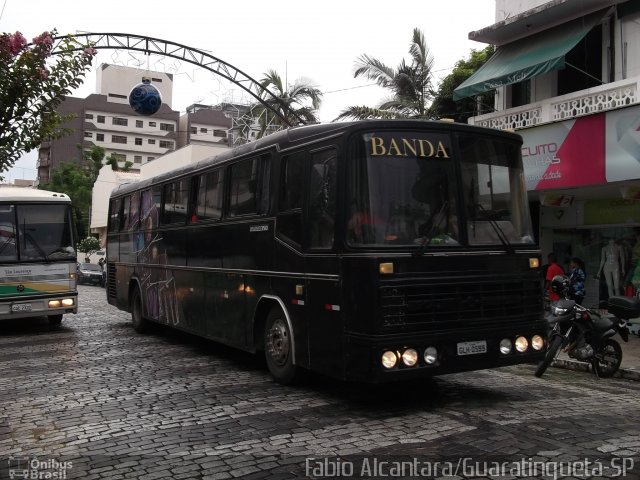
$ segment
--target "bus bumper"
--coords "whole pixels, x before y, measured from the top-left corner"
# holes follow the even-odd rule
[[[494,368],[511,365],[528,363],[535,364],[543,359],[546,348],[545,331],[541,328],[516,333],[510,332],[465,332],[464,336],[457,337],[449,335],[435,336],[405,335],[383,336],[367,336],[355,335],[346,337],[348,344],[345,371],[346,380],[379,383],[424,378],[446,374]],[[534,336],[538,336],[537,346],[541,338],[545,342],[541,349],[535,350],[532,345]],[[526,339],[527,347],[522,351],[516,350],[516,343],[523,349],[523,341],[520,337]],[[507,339],[512,347],[506,352]]]
[[[28,299],[17,297],[8,299],[6,298],[0,302],[0,319],[6,320],[16,318],[21,318],[57,315],[71,313],[77,313],[77,292],[67,292],[62,294],[46,295],[36,297],[32,297]]]

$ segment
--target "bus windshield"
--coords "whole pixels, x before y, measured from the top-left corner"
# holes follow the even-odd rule
[[[32,204],[1,204],[0,209],[0,262],[75,260],[75,250],[69,206],[60,204]]]
[[[414,246],[423,244],[445,246],[533,243],[532,229],[529,214],[522,167],[517,144],[475,135],[458,137],[459,149],[452,149],[451,138],[447,133],[385,131],[365,134],[357,139],[348,168],[347,243],[356,246]],[[459,163],[454,154],[457,150],[461,153]],[[461,180],[456,178],[458,169],[462,172]]]

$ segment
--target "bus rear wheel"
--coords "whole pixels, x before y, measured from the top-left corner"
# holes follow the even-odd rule
[[[277,308],[273,308],[268,314],[265,325],[264,340],[264,349],[267,365],[270,372],[274,379],[279,383],[285,385],[294,383],[298,376],[298,369],[293,361],[293,354],[292,333],[286,318],[281,309]]]
[[[47,317],[48,321],[51,326],[60,326],[63,318],[63,314],[59,314],[55,315],[50,315]]]
[[[142,301],[140,293],[137,288],[133,293],[131,301],[131,305],[132,323],[134,330],[139,333],[146,333],[149,329],[149,322],[144,318],[143,313]]]

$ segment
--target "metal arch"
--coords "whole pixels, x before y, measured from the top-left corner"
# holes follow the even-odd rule
[[[288,119],[269,103],[276,103],[296,118],[302,124],[306,124],[306,121],[268,89],[264,88],[254,79],[232,65],[218,58],[203,51],[180,44],[156,38],[122,33],[83,33],[53,37],[54,43],[51,54],[61,53],[59,49],[63,42],[71,37],[79,43],[64,44],[65,49],[73,51],[83,50],[88,47],[99,49],[124,49],[142,52],[148,55],[155,54],[180,60],[199,66],[232,82],[237,85],[280,118],[287,126],[293,126]],[[251,85],[256,85],[270,97],[267,101],[251,90]],[[86,42],[81,42],[82,38],[86,38]]]

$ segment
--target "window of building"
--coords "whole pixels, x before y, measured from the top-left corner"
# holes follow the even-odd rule
[[[127,158],[126,154],[114,153],[112,153],[111,156],[118,162],[126,162]]]
[[[174,145],[172,141],[166,141],[162,140],[160,141],[159,142],[159,147],[162,148],[173,149],[173,145]]]
[[[139,128],[143,128],[143,121],[141,120],[136,120],[136,127]]]
[[[161,83],[162,83],[162,79],[158,78],[152,78],[152,82]]]
[[[108,93],[108,97],[123,99],[127,99],[128,97],[125,95],[120,94]]]
[[[148,156],[147,158],[147,162],[150,162],[154,160],[156,158],[152,156]]]
[[[126,136],[118,135],[112,135],[112,141],[113,143],[126,144],[127,142],[127,138]]]
[[[215,171],[202,174],[199,179],[199,185],[196,210],[198,220],[221,219],[223,200],[223,170],[219,169]]]
[[[136,136],[135,141],[135,145],[137,145],[141,146],[143,143],[143,139],[141,138],[137,138]]]
[[[135,155],[134,158],[134,163],[140,164],[141,162],[142,164],[142,156],[140,155]]]
[[[164,123],[160,123],[160,130],[165,131],[171,132],[175,131],[174,125],[172,124]]]
[[[93,114],[89,113],[85,113],[85,119],[92,119],[94,118]]]
[[[226,131],[222,130],[214,130],[213,132],[213,136],[216,137],[226,138],[227,136],[227,135]]]
[[[197,127],[190,127],[190,133],[193,134],[197,134]]]
[[[208,131],[208,129],[206,128],[200,128],[200,133],[205,133],[205,135]]]
[[[99,141],[104,141],[104,134],[100,133],[97,133],[96,136],[96,140]]]
[[[150,121],[149,123],[149,127],[156,127],[156,122]]]
[[[113,117],[112,119],[112,123],[113,125],[124,126],[128,126],[128,119],[120,117]]]
[[[525,105],[531,103],[531,80],[526,80],[521,82],[515,83],[511,85],[511,107],[515,107]]]
[[[182,179],[164,186],[164,203],[162,211],[162,224],[184,223],[187,217],[188,195],[188,179]]]
[[[153,145],[155,145],[156,142],[155,139],[148,139],[148,144]]]
[[[91,138],[93,137],[93,133],[88,131],[85,131],[84,133],[84,137],[87,138]]]
[[[97,123],[105,123],[105,116],[103,115],[98,115],[97,118]]]

